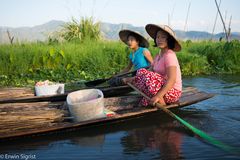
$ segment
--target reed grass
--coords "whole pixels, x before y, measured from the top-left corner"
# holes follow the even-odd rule
[[[101,78],[107,78],[123,69],[128,63],[129,49],[121,41],[109,41],[99,40],[97,41],[88,39],[84,41],[76,40],[68,42],[50,44],[42,42],[18,44],[9,45],[5,44],[0,45],[0,86],[17,86],[32,85],[37,81],[49,79],[47,80],[62,82],[70,82],[82,80],[91,80]],[[181,42],[183,50],[177,54],[180,64],[183,76],[190,75],[190,76],[204,74],[221,74],[226,73],[231,74],[240,73],[239,59],[240,59],[240,41],[233,41],[229,43],[219,42],[209,42],[205,41],[201,42],[194,42],[188,41],[186,42]],[[157,54],[159,50],[151,46],[149,49],[153,55]]]

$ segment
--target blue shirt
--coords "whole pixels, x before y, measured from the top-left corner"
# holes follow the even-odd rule
[[[146,48],[139,47],[138,50],[135,51],[134,56],[133,55],[132,51],[129,56],[130,59],[134,66],[134,70],[139,70],[137,69],[143,68],[149,66],[149,62],[148,61],[144,55],[144,51],[148,51],[148,49]]]

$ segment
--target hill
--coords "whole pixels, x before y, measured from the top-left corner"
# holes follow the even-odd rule
[[[14,42],[18,41],[19,42],[28,42],[39,41],[43,41],[47,40],[49,34],[50,34],[61,29],[65,22],[63,21],[52,20],[52,21],[46,23],[41,25],[30,27],[21,27],[17,28],[5,27],[0,27],[0,43],[9,43],[9,40],[7,34],[7,30],[10,32],[11,36],[14,36]],[[134,26],[130,24],[121,23],[119,24],[115,24],[103,22],[100,25],[103,38],[111,40],[117,40],[118,38],[118,32],[122,29],[129,29],[137,31],[148,37],[148,36],[143,26]],[[190,31],[186,32],[179,30],[175,30],[176,33],[178,38],[182,40],[188,40],[186,39],[195,40],[204,40],[211,39],[212,35],[211,34],[207,32],[195,31]],[[238,32],[233,32],[231,37],[233,38],[231,39],[236,39],[240,40],[240,33]],[[221,37],[224,37],[224,33],[213,34],[213,38],[217,40]]]

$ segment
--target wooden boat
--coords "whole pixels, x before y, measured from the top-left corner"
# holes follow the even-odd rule
[[[68,94],[75,90],[68,91],[64,94],[60,94],[47,96],[34,96],[34,93],[29,89],[28,89],[21,91],[21,89],[14,88],[12,91],[8,89],[2,89],[0,92],[0,104],[5,103],[19,103],[38,102],[49,101],[54,102],[61,101],[65,101]],[[132,91],[133,91],[133,89],[126,85],[127,86],[109,87],[96,87],[96,88],[101,90],[104,94],[105,97],[111,97],[124,95]],[[21,92],[18,94],[14,93],[16,92]],[[2,90],[2,94],[1,92]]]
[[[107,117],[98,119],[81,122],[73,122],[70,116],[65,102],[48,102],[26,103],[16,103],[0,104],[0,141],[14,140],[20,138],[27,138],[33,136],[38,136],[62,132],[75,130],[84,129],[95,126],[104,125],[108,123],[113,123],[145,115],[159,111],[157,108],[150,107],[146,107],[138,106],[138,103],[141,98],[141,95],[129,95],[131,96],[113,97],[109,98],[105,98],[105,107],[109,113]],[[189,87],[184,89],[181,99],[176,103],[165,106],[170,109],[179,108],[193,104],[207,99],[213,97],[213,94],[209,94],[205,92],[199,91],[195,88]]]

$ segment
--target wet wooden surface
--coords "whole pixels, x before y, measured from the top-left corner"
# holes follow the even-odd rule
[[[43,127],[49,127],[59,123],[63,121],[65,116],[69,114],[68,113],[63,107],[63,103],[62,103],[37,102],[39,103],[15,103],[1,104],[0,107],[0,136],[5,134],[11,132],[11,133],[21,131],[32,129],[35,129]]]
[[[16,98],[25,97],[29,97],[34,96],[34,91],[30,88],[0,88],[0,99],[9,98]]]

